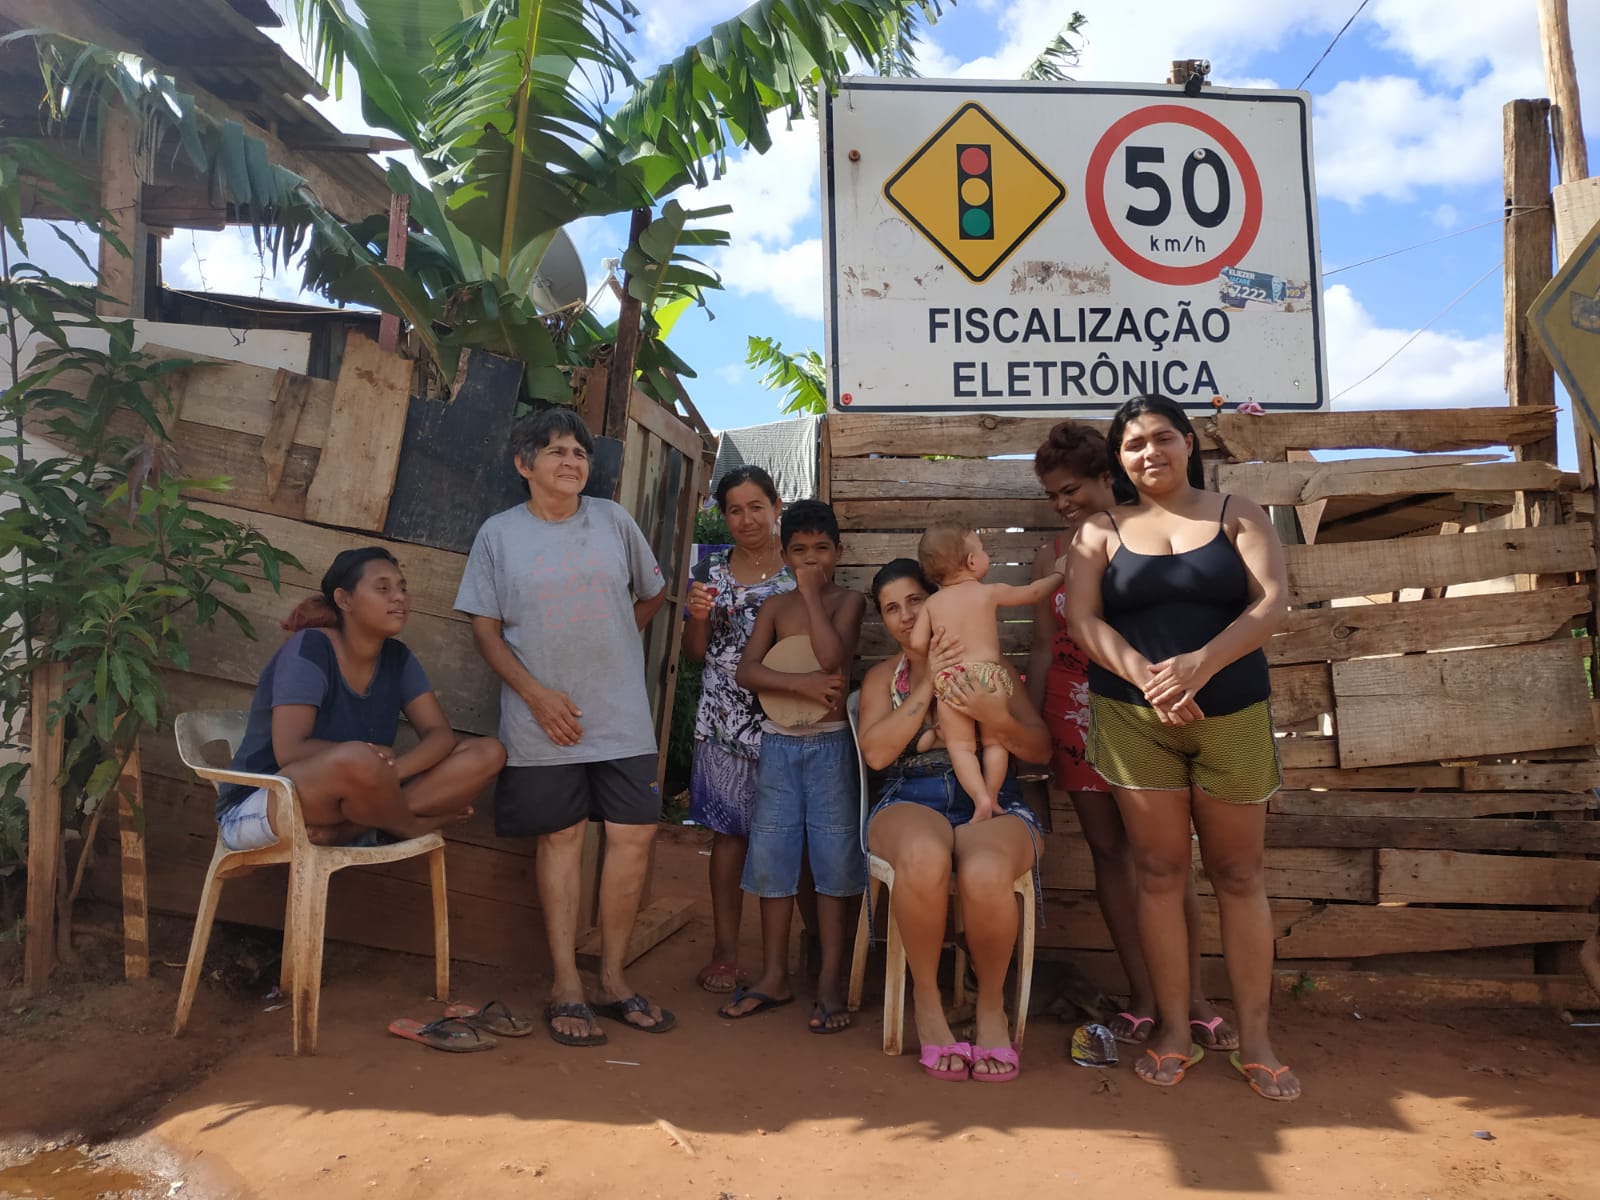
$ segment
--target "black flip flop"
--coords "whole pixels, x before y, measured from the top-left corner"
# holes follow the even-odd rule
[[[513,1014],[505,1004],[497,1000],[492,1000],[480,1007],[467,1004],[450,1005],[445,1011],[445,1017],[461,1020],[474,1027],[495,1035],[514,1038],[527,1036],[533,1032],[533,1022]]]
[[[569,1018],[583,1020],[594,1026],[595,1014],[588,1004],[581,1002],[550,1003],[543,1012],[550,1037],[559,1044],[580,1047],[598,1046],[608,1043],[607,1035],[598,1029],[588,1035],[575,1035],[564,1033],[554,1027],[553,1021],[558,1018]]]
[[[458,1053],[485,1051],[492,1049],[497,1043],[491,1038],[484,1038],[478,1030],[462,1020],[452,1017],[445,1017],[426,1024],[408,1018],[396,1019],[387,1028],[390,1033],[445,1052]]]
[[[795,998],[793,995],[785,998],[776,998],[764,993],[748,989],[741,986],[736,988],[732,998],[717,1012],[725,1019],[740,1020],[793,1003]],[[731,1013],[726,1010],[737,1005],[747,998],[756,998],[759,1003],[755,1008],[739,1013]]]
[[[818,999],[813,1003],[813,1016],[819,1018],[823,1024],[813,1025],[808,1021],[807,1028],[810,1033],[818,1035],[832,1035],[845,1032],[853,1026],[853,1018],[847,1020],[845,1024],[831,1027],[827,1022],[836,1014]]]
[[[676,1016],[664,1007],[654,1024],[646,1026],[632,1022],[627,1019],[630,1014],[639,1013],[649,1016],[650,1002],[641,994],[637,993],[623,1000],[597,1004],[593,1009],[599,1016],[620,1022],[628,1027],[643,1033],[656,1034],[664,1033],[676,1025]]]

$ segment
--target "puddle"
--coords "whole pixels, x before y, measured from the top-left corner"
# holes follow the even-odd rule
[[[42,1150],[10,1165],[0,1166],[0,1200],[137,1200],[183,1194],[173,1191],[169,1180],[134,1172],[108,1152],[91,1152],[78,1145]]]

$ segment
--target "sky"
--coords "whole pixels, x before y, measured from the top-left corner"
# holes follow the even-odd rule
[[[1371,0],[1303,86],[1311,94],[1330,386],[1335,409],[1503,404],[1501,110],[1507,100],[1545,95],[1534,0]],[[1214,84],[1236,87],[1296,88],[1360,0],[1079,0],[1071,7],[1043,0],[960,0],[926,34],[919,61],[925,78],[1015,79],[1076,6],[1088,16],[1081,64],[1072,74],[1081,81],[1161,82],[1172,58],[1208,57]],[[791,350],[823,346],[824,289],[816,126],[779,117],[770,153],[736,155],[725,176],[700,193],[681,197],[689,207],[731,203],[731,246],[710,256],[726,288],[680,322],[670,344],[697,372],[688,389],[713,428],[737,427],[778,419],[780,401],[744,362],[747,335],[774,337]],[[180,233],[166,247],[166,274],[171,285],[284,297],[296,294],[295,279],[265,277],[246,233]],[[664,61],[749,0],[651,0],[632,44],[641,67]],[[1587,130],[1600,131],[1600,3],[1573,0],[1570,14]],[[571,230],[594,288],[626,239],[626,218],[584,222]],[[363,129],[353,95],[322,106],[345,129]],[[1562,432],[1563,459],[1572,460],[1571,432]],[[1600,138],[1590,136],[1591,155],[1600,166]],[[292,28],[275,34],[297,52]],[[1392,362],[1360,382],[1409,341]]]

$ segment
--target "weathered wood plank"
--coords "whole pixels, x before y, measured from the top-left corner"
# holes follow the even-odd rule
[[[836,569],[835,580],[842,587],[868,593],[872,579],[883,564],[878,565],[842,566]],[[998,583],[1026,584],[1032,580],[1032,569],[1031,564],[993,564],[985,577],[985,582]],[[1019,614],[1026,610],[1009,608],[1001,611]]]
[[[1374,856],[1371,850],[1273,847],[1265,852],[1264,873],[1268,897],[1320,900],[1344,900],[1371,903],[1376,900],[1376,870]],[[1196,875],[1196,891],[1203,895],[1215,894],[1202,868]]]
[[[903,557],[915,559],[922,528],[898,533],[852,532],[842,534],[840,565],[869,567],[874,571],[893,559]],[[986,550],[995,564],[1031,564],[1040,546],[1060,531],[1041,528],[1035,532],[984,532],[984,542]]]
[[[1266,845],[1299,847],[1487,850],[1553,853],[1577,855],[1600,853],[1600,821],[1496,818],[1431,819],[1427,818],[1273,816],[1266,821]]]
[[[461,621],[469,619],[452,607],[467,557],[459,552],[331,529],[270,514],[245,515],[221,505],[196,502],[195,509],[244,523],[257,529],[278,549],[292,554],[303,564],[300,569],[286,563],[281,570],[282,583],[312,589],[320,587],[320,578],[339,551],[358,545],[378,545],[390,551],[399,561],[406,578],[410,608],[413,614],[426,614]],[[239,574],[258,579],[266,578],[257,565],[250,561],[235,568]]]
[[[1483,909],[1436,909],[1339,904],[1330,906],[1297,922],[1289,932],[1276,938],[1276,954],[1281,957],[1316,958],[1361,958],[1374,955],[1453,950],[1576,940],[1587,936],[1594,930],[1593,914]]]
[[[24,991],[31,995],[45,987],[55,961],[56,943],[55,928],[58,878],[62,836],[61,791],[58,781],[65,745],[63,722],[52,722],[51,709],[62,701],[66,666],[58,661],[37,664],[31,676],[30,715],[31,740],[29,778],[26,916],[28,934],[24,946]]]
[[[969,499],[982,502],[997,499],[1038,499],[1042,492],[1030,459],[987,459],[856,458],[837,461],[832,470],[832,493],[834,501],[901,499]]]
[[[1269,641],[1265,650],[1272,663],[1338,660],[1382,655],[1541,641],[1572,627],[1591,607],[1588,587],[1569,586],[1527,593],[1505,593],[1381,604],[1358,604],[1331,608],[1291,610],[1282,632]]]
[[[1562,638],[1538,644],[1351,661],[1332,665],[1333,690],[1337,705],[1340,766],[1356,767],[1593,744],[1596,733],[1582,658],[1589,652],[1589,639]]]
[[[1270,811],[1287,815],[1318,816],[1445,818],[1482,817],[1524,813],[1593,811],[1598,804],[1593,792],[1559,792],[1315,791],[1284,788],[1270,800]]]
[[[413,365],[409,359],[382,351],[378,344],[357,331],[348,332],[322,459],[306,496],[306,518],[324,524],[373,531],[383,530],[406,429]]]
[[[308,400],[311,381],[308,377],[281,369],[275,372],[270,399],[271,414],[263,442],[261,455],[265,468],[266,491],[269,496],[275,496],[281,480],[285,464]]]
[[[1281,460],[1289,450],[1392,449],[1426,453],[1521,445],[1554,435],[1556,409],[1484,407],[1467,409],[1351,411],[1316,413],[1273,413],[1259,418],[1230,412],[1195,421],[1203,451],[1224,449],[1235,462]],[[825,421],[834,460],[876,454],[901,455],[968,455],[1033,454],[1058,417],[1028,418],[975,413],[900,415],[832,413]],[[1104,433],[1109,421],[1087,421]]]
[[[1590,906],[1600,891],[1600,862],[1490,854],[1386,849],[1378,850],[1378,901],[1438,904]]]
[[[1344,497],[1394,497],[1463,491],[1478,493],[1510,493],[1527,489],[1554,490],[1563,483],[1563,473],[1554,464],[1537,462],[1458,465],[1406,466],[1404,459],[1354,461],[1385,464],[1358,471],[1351,461],[1259,463],[1220,466],[1218,473],[1219,490],[1245,495],[1263,505],[1297,505]]]
[[[1458,534],[1447,537],[1408,538],[1395,541],[1284,547],[1293,603],[1301,603],[1500,578],[1521,573],[1575,572],[1595,569],[1595,550],[1589,529],[1578,524],[1534,529]]]
[[[1462,771],[1459,767],[1434,764],[1411,764],[1400,766],[1348,769],[1342,770],[1332,765],[1332,755],[1326,767],[1291,768],[1285,763],[1284,787],[1300,789],[1425,788],[1457,789],[1462,787]]]
[[[1057,521],[1048,501],[1041,498],[1031,500],[988,498],[982,499],[856,500],[835,500],[833,506],[842,530],[887,530],[906,529],[920,532],[938,520],[961,520],[987,529],[1048,528]]]
[[[1112,949],[1112,943],[1093,893],[1056,891],[1047,893],[1043,901],[1044,915],[1037,932],[1037,945],[1048,948]],[[1221,953],[1220,921],[1215,896],[1206,896],[1199,899],[1200,923],[1196,936],[1203,954]],[[1280,899],[1271,901],[1271,917],[1276,937],[1283,937],[1297,922],[1307,918],[1314,912],[1315,906],[1311,900]]]
[[[1334,702],[1329,665],[1324,663],[1308,663],[1294,666],[1274,667],[1270,669],[1272,696],[1271,703],[1273,720],[1280,727],[1295,725],[1333,711]]]
[[[336,385],[334,380],[311,377],[295,371],[215,358],[163,345],[145,344],[141,351],[162,358],[189,359],[195,364],[185,369],[183,419],[267,440],[275,427],[287,425],[291,438],[289,443],[320,449],[326,443]],[[302,406],[292,423],[279,414],[279,391],[288,387],[291,400],[299,399]]]
[[[636,388],[629,398],[628,417],[693,461],[697,461],[706,449],[699,434],[675,414]]]
[[[1315,1011],[1346,1016],[1353,1011],[1368,1013],[1422,1008],[1432,1020],[1442,1009],[1485,1009],[1489,1010],[1578,1008],[1593,998],[1582,975],[1501,975],[1472,977],[1443,974],[1390,974],[1338,969],[1334,963],[1327,969],[1317,968],[1274,971],[1274,989],[1282,996]]]
[[[1461,768],[1462,787],[1468,789],[1497,790],[1573,791],[1600,787],[1600,760],[1550,763],[1528,762],[1470,765]]]
[[[1291,771],[1337,766],[1338,752],[1336,739],[1331,737],[1298,735],[1291,737],[1278,737],[1276,743],[1281,765],[1286,774]]]

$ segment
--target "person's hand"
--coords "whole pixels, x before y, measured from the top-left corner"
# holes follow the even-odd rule
[[[1167,708],[1155,707],[1154,710],[1162,723],[1175,726],[1181,726],[1204,718],[1204,713],[1191,697],[1182,701],[1176,706]]]
[[[696,620],[704,620],[709,618],[717,592],[716,587],[695,580],[690,585],[686,601],[686,609],[690,618]]]
[[[822,704],[831,709],[835,706],[843,692],[845,684],[844,676],[840,673],[834,672],[814,671],[800,675],[793,686],[796,692],[806,698]]]
[[[533,716],[547,736],[555,745],[566,746],[576,745],[581,739],[583,732],[580,722],[581,712],[565,693],[546,688],[539,688],[524,698]]]
[[[818,597],[829,580],[821,568],[814,565],[800,564],[793,567],[793,573],[795,577],[798,591],[803,595],[813,598]]]
[[[397,761],[395,753],[391,747],[382,746],[374,743],[366,743],[386,765],[393,767]]]
[[[948,689],[941,701],[981,725],[1005,719],[1009,706],[1009,698],[1001,691],[980,683],[971,671],[957,671],[950,675]]]
[[[928,669],[935,674],[956,666],[963,660],[965,652],[964,644],[943,626],[938,626],[933,630],[928,653]]]
[[[1143,686],[1144,697],[1157,709],[1177,710],[1187,701],[1192,701],[1211,678],[1211,673],[1206,669],[1200,651],[1179,655],[1151,665],[1149,676]]]

